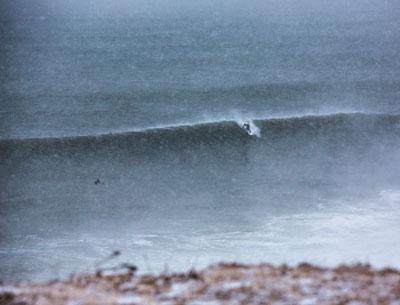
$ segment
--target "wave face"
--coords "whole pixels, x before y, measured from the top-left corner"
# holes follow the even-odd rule
[[[228,121],[122,133],[62,138],[0,140],[2,183],[5,187],[0,197],[4,200],[17,196],[12,193],[16,190],[22,191],[25,187],[18,179],[40,179],[34,175],[46,175],[62,179],[63,171],[77,170],[76,166],[89,173],[79,173],[88,179],[113,173],[122,177],[129,174],[135,183],[140,183],[147,174],[148,182],[156,185],[171,175],[178,184],[189,181],[201,185],[207,182],[210,177],[227,181],[239,175],[243,186],[256,179],[272,180],[276,179],[333,181],[343,185],[351,175],[356,182],[358,177],[365,176],[381,184],[393,175],[398,176],[395,170],[399,164],[400,122],[400,115],[356,114],[337,114],[325,116],[312,116],[250,121],[252,128],[257,128],[260,136],[252,136],[242,127],[243,122]],[[169,180],[165,187],[174,187]],[[334,181],[341,175],[342,181]],[[10,184],[13,186],[11,190],[6,187]],[[153,171],[160,167],[159,173]],[[8,177],[15,177],[15,181]]]
[[[249,135],[240,122],[230,121],[155,129],[133,132],[64,138],[56,138],[9,140],[0,141],[1,156],[2,182],[5,186],[9,182],[7,177],[20,176],[27,178],[36,174],[53,176],[62,179],[63,170],[69,172],[69,163],[74,167],[79,166],[88,173],[79,173],[88,179],[103,175],[108,176],[111,170],[115,175],[119,175],[115,166],[121,171],[121,179],[125,175],[131,175],[134,182],[139,183],[146,175],[149,183],[174,188],[170,183],[156,181],[174,177],[175,183],[192,182],[199,185],[207,184],[210,177],[223,181],[240,176],[242,187],[257,179],[272,180],[281,179],[315,181],[344,184],[350,178],[357,182],[357,177],[366,177],[366,182],[372,179],[377,183],[391,180],[392,175],[398,176],[395,170],[399,164],[400,122],[400,115],[352,114],[337,114],[325,116],[313,116],[251,121],[252,127],[258,129],[260,137]],[[16,190],[25,188],[17,179],[14,186]],[[14,196],[3,191],[2,196],[9,197]],[[159,166],[161,171],[154,172]]]
[[[146,166],[153,167],[160,164],[168,169],[168,175],[173,175],[179,172],[185,177],[194,169],[203,172],[216,169],[237,172],[248,172],[250,167],[257,167],[260,171],[259,175],[264,175],[261,169],[267,170],[280,164],[284,164],[281,173],[276,169],[273,175],[268,174],[271,179],[276,175],[280,176],[293,173],[294,169],[301,172],[306,169],[309,178],[322,177],[329,180],[329,176],[322,170],[327,167],[337,173],[340,168],[355,167],[355,174],[362,172],[374,172],[381,161],[397,164],[398,158],[396,154],[398,152],[400,115],[337,114],[325,116],[312,116],[252,121],[253,128],[259,129],[260,137],[250,136],[241,126],[242,122],[228,121],[179,127],[153,129],[136,132],[131,132],[93,136],[15,140],[6,140],[0,141],[2,172],[7,173],[3,179],[13,175],[16,169],[37,162],[42,165],[46,162],[63,164],[67,161],[76,163],[82,162],[82,167],[99,162],[108,162],[122,164],[128,163],[135,167],[141,167],[143,172],[147,172]],[[235,174],[222,172],[221,179],[228,179]],[[297,162],[304,162],[303,167],[297,168]],[[108,171],[110,164],[104,164],[104,170]],[[380,169],[383,173],[387,166],[394,167],[388,164]],[[258,176],[250,171],[249,176]],[[31,168],[23,171],[31,172]]]

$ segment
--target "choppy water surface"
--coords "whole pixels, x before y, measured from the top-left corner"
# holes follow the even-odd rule
[[[399,266],[400,244],[395,242],[400,233],[400,58],[400,27],[395,13],[397,8],[390,2],[321,9],[319,2],[290,11],[276,6],[256,12],[237,2],[238,7],[205,5],[193,10],[188,5],[176,10],[157,10],[140,3],[140,14],[127,4],[125,9],[105,14],[77,6],[69,14],[62,10],[62,4],[43,4],[27,11],[25,2],[6,5],[1,21],[0,172],[0,274],[6,280],[45,279],[93,269],[95,264],[115,250],[122,250],[121,261],[137,264],[142,271],[183,270],[219,261],[294,263],[301,261],[323,264],[369,262],[379,266]],[[241,128],[247,121],[254,135]]]

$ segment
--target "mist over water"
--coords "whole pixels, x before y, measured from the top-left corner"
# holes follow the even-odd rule
[[[377,266],[399,266],[400,245],[394,242],[399,235],[400,209],[400,29],[397,4],[393,1],[363,1],[330,3],[323,1],[207,1],[199,3],[192,1],[42,1],[34,3],[26,1],[1,2],[0,70],[0,275],[5,280],[46,279],[94,269],[94,264],[115,250],[122,250],[121,261],[137,264],[142,272],[159,272],[167,266],[170,270],[181,271],[219,261],[294,263],[302,261],[332,265],[342,263],[369,262]],[[248,133],[242,126],[247,122],[252,130]]]

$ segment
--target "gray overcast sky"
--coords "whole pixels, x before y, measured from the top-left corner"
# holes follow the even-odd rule
[[[192,14],[210,13],[232,15],[259,15],[264,16],[275,15],[284,16],[315,15],[335,15],[339,16],[353,14],[361,18],[363,14],[386,14],[394,16],[398,15],[400,4],[393,0],[359,0],[349,1],[341,0],[337,1],[319,0],[230,0],[205,0],[201,1],[187,0],[118,0],[114,1],[98,0],[47,0],[29,1],[25,0],[9,1],[1,0],[2,10],[4,15],[16,15],[20,17],[39,14],[50,15],[59,15],[80,17],[91,16],[120,17],[129,16],[137,14],[153,16],[168,15],[179,13]]]

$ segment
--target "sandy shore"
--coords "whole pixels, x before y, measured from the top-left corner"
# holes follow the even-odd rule
[[[134,304],[189,304],[193,305],[230,304],[300,304],[304,305],[319,304],[345,304],[354,305],[371,304],[400,305],[400,271],[392,269],[377,270],[365,265],[345,266],[340,266],[336,268],[323,268],[301,263],[298,267],[274,266],[266,264],[256,265],[220,264],[197,272],[193,271],[183,274],[163,274],[155,276],[143,275],[137,276],[132,272],[128,272],[109,274],[102,272],[92,275],[78,275],[66,280],[60,280],[43,283],[27,283],[15,285],[0,285],[0,304],[17,305],[37,304],[52,305],[64,304],[69,305],[109,304],[129,305]]]

